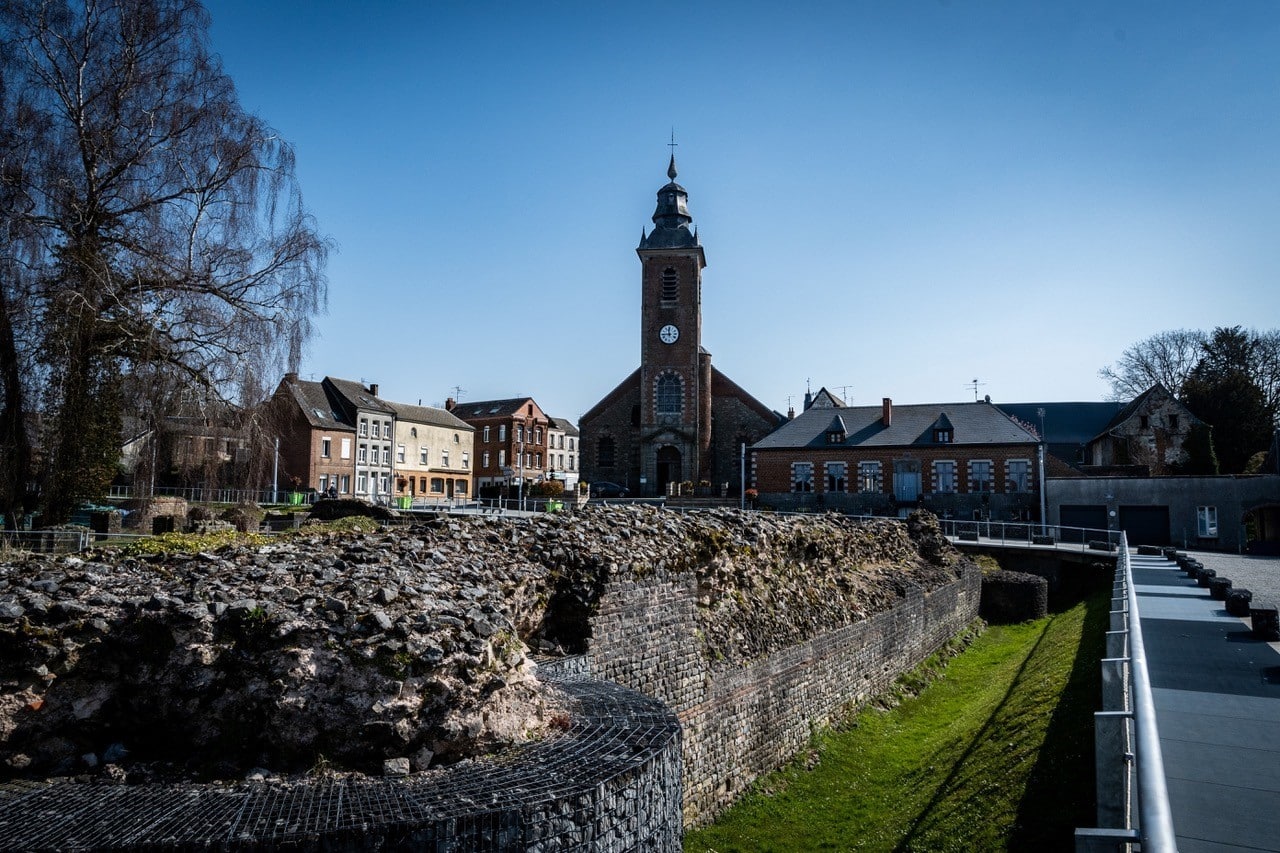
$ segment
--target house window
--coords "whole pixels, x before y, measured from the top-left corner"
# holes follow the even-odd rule
[[[328,475],[320,475],[318,479],[318,491],[322,494],[327,491],[328,483]]]
[[[516,439],[517,443],[523,443],[524,439],[525,429],[523,425],[517,425],[516,430]]]
[[[441,460],[441,466],[446,468],[450,466],[449,457],[449,450],[441,450],[440,454]]]
[[[340,459],[349,459],[351,455],[351,442],[349,438],[343,437],[340,442]]]
[[[597,458],[596,463],[599,468],[613,468],[615,464],[616,445],[612,436],[603,436],[598,440],[597,449]]]
[[[847,468],[846,463],[842,462],[825,462],[826,484],[826,492],[840,492],[842,493],[846,491],[846,476]]]
[[[574,440],[571,436],[571,438],[569,438],[568,449],[571,451],[575,450],[574,445]]]
[[[482,455],[482,469],[488,469],[490,465],[490,456],[489,452],[484,452]]]
[[[858,463],[859,491],[865,493],[878,493],[882,491],[882,480],[881,463],[877,461],[866,461]]]
[[[369,425],[368,420],[362,417],[359,422],[359,437],[368,437]]]
[[[1168,424],[1170,430],[1177,430],[1179,425],[1179,418],[1177,414],[1169,414],[1168,417]]]
[[[390,494],[390,479],[389,474],[382,474],[379,479],[380,485],[380,494]]]
[[[792,491],[797,492],[811,492],[813,489],[813,463],[801,462],[792,463]]]
[[[431,493],[440,494],[444,492],[444,479],[437,477],[431,479],[430,485]]]
[[[956,489],[956,467],[954,461],[935,461],[933,464],[934,488],[935,493],[954,493]]]
[[[383,446],[381,450],[381,461],[383,465],[390,465],[390,446]]]
[[[427,491],[427,478],[421,477],[419,480],[419,493],[425,494]]]
[[[419,465],[429,465],[429,448],[425,446],[419,446]]]
[[[534,429],[534,444],[538,445],[542,444],[543,435],[541,426]]]
[[[934,443],[946,444],[953,443],[953,430],[949,429],[938,429],[934,431]]]
[[[467,480],[457,480],[455,483],[455,495],[467,495]]]
[[[1197,506],[1197,536],[1204,538],[1212,538],[1218,536],[1218,524],[1216,506]]]
[[[1007,463],[1008,475],[1006,491],[1011,492],[1030,492],[1030,460],[1011,460]]]
[[[992,492],[992,463],[987,460],[974,460],[969,463],[969,492]]]
[[[462,452],[462,467],[465,469],[469,469],[470,465],[469,456],[469,452]]]
[[[362,473],[357,476],[356,490],[358,494],[365,494],[368,490],[368,480],[367,475]]]
[[[568,470],[575,470],[574,454],[570,454],[568,457]]]
[[[363,464],[368,462],[368,450],[367,445],[361,444],[358,448],[358,452],[357,461]]]
[[[342,475],[341,480],[341,485],[340,490],[342,494],[350,493],[351,481],[350,475]]]
[[[498,467],[505,467],[506,463],[506,454],[505,450],[499,450],[498,453]]]
[[[404,463],[406,460],[406,447],[402,444],[397,445],[396,458],[397,463]]]
[[[372,438],[381,438],[381,422],[375,420],[372,423]]]
[[[655,403],[656,413],[658,417],[670,416],[679,417],[682,410],[683,384],[681,378],[676,374],[668,372],[661,375],[657,380],[656,386]]]
[[[506,426],[506,424],[499,425],[498,441],[502,442],[506,440]]]
[[[661,300],[664,306],[672,306],[678,301],[679,285],[679,274],[673,267],[667,267],[662,273],[662,281]]]
[[[321,440],[321,458],[330,458],[331,454],[331,438],[327,437],[323,437]]]
[[[482,441],[486,443],[490,441],[490,426],[483,426],[483,437]]]
[[[1145,430],[1149,428],[1150,424],[1150,420],[1148,415],[1140,415],[1139,418],[1139,425],[1141,429]]]
[[[542,468],[542,455],[539,451],[538,453],[534,454],[534,467],[538,468]]]

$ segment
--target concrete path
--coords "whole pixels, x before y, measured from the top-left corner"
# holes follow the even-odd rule
[[[1174,823],[1180,852],[1280,850],[1280,646],[1253,639],[1248,620],[1227,615],[1223,602],[1211,600],[1209,593],[1163,557],[1133,556],[1132,565]],[[1250,589],[1258,598],[1280,599],[1280,559],[1197,553],[1195,557],[1237,586]]]

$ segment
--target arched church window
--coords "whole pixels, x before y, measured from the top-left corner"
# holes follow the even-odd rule
[[[672,373],[664,373],[657,378],[655,401],[656,413],[659,417],[670,416],[681,416],[683,400],[683,384],[679,375]]]
[[[615,442],[612,436],[605,435],[600,437],[597,444],[597,467],[604,468],[611,468],[615,466],[616,447]]]
[[[679,277],[678,273],[674,268],[668,267],[662,272],[662,288],[661,299],[664,306],[670,306],[675,305],[678,299],[679,287]]]

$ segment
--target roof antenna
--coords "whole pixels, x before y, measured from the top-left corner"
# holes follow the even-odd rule
[[[987,384],[986,382],[982,382],[976,377],[963,387],[972,388],[975,402],[979,401],[978,392],[978,388]]]
[[[458,385],[454,385],[452,389],[455,402],[461,402],[461,397],[464,392],[465,394],[465,389]]]

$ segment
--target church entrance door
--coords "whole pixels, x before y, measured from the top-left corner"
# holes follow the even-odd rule
[[[669,445],[658,448],[656,452],[656,485],[658,495],[666,495],[668,484],[680,481],[682,456],[678,448]]]

